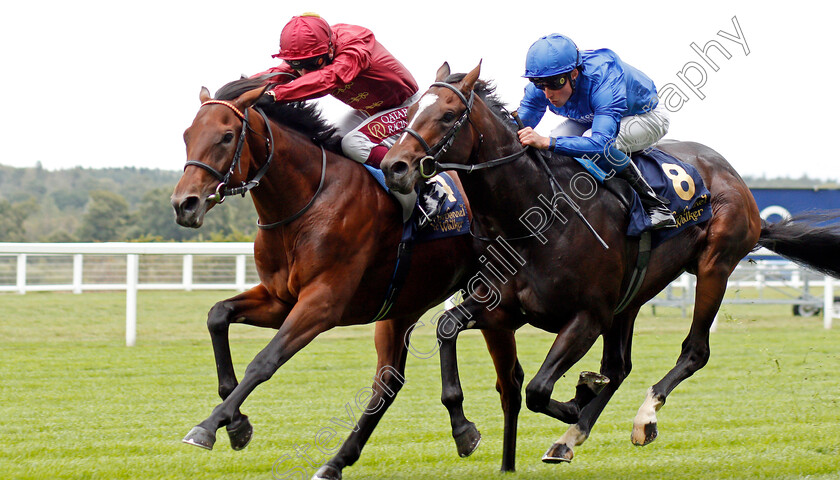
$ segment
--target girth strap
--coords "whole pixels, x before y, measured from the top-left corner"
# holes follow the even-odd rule
[[[627,289],[623,297],[614,311],[614,314],[618,314],[625,309],[628,305],[636,296],[645,278],[646,272],[650,258],[652,243],[650,231],[646,231],[641,234],[636,264]]]
[[[395,302],[406,280],[409,270],[415,237],[412,222],[405,222],[403,228],[403,232],[401,240],[397,250],[397,260],[392,278],[386,293],[384,302],[376,316],[370,322],[375,322],[384,318],[388,313]]]

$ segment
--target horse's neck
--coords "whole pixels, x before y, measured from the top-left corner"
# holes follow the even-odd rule
[[[322,151],[319,147],[295,132],[274,126],[274,139],[272,164],[267,170],[259,186],[250,191],[261,223],[268,224],[284,220],[294,215],[303,208],[318,192],[323,166]],[[259,144],[255,146],[255,158],[262,159],[266,158],[265,147]],[[253,163],[250,174],[251,178],[263,164],[262,161]]]
[[[521,218],[531,207],[540,206],[540,195],[552,198],[552,192],[547,175],[537,164],[532,152],[528,152],[513,162],[460,176],[473,208],[473,213],[482,227],[496,233],[504,232],[508,235],[514,235],[524,229]],[[488,109],[486,114],[492,116],[489,122],[485,120],[478,127],[483,133],[483,143],[478,155],[478,163],[483,163],[509,155],[523,148],[516,134],[504,126],[498,118]]]

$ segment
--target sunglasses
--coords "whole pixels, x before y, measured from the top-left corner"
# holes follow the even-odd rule
[[[564,87],[568,81],[568,74],[562,74],[551,77],[537,78],[531,78],[530,80],[534,85],[537,89],[541,90],[549,89],[556,90],[560,89]]]
[[[329,54],[325,54],[313,57],[297,60],[285,60],[294,70],[307,70],[312,71],[320,69],[327,64]]]

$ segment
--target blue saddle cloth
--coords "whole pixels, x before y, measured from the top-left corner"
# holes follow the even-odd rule
[[[632,159],[644,177],[656,193],[670,201],[669,206],[678,224],[676,228],[652,230],[652,246],[656,246],[681,232],[685,227],[700,224],[711,218],[710,194],[697,170],[693,167],[658,149],[650,149],[645,152],[632,155]],[[651,228],[651,223],[637,194],[633,191],[633,197],[627,235],[637,237]],[[597,179],[603,181],[604,171],[581,159],[575,159]]]
[[[430,180],[438,182],[446,193],[445,200],[441,212],[432,219],[427,227],[417,233],[415,221],[409,221],[408,230],[403,236],[414,236],[415,241],[420,242],[427,241],[465,234],[469,232],[470,226],[466,206],[461,193],[450,176],[445,173],[440,173]],[[364,165],[368,171],[386,191],[390,192],[385,182],[384,174],[381,170],[368,165]],[[418,215],[423,215],[417,210],[419,205],[415,205],[413,220]]]
[[[634,154],[632,158],[645,178],[656,193],[670,201],[669,207],[677,221],[678,227],[653,230],[652,235],[652,243],[654,247],[681,232],[686,227],[703,223],[711,218],[710,194],[696,168],[658,149],[650,149],[644,153]],[[627,232],[628,236],[638,236],[651,227],[650,221],[636,192],[630,214],[630,221]]]

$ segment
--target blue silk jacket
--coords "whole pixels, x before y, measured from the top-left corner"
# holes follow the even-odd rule
[[[552,105],[541,91],[532,84],[527,85],[518,112],[524,124],[533,128],[539,123],[547,109],[554,113],[591,126],[592,137],[565,136],[557,137],[554,151],[565,155],[579,157],[603,154],[606,146],[612,144],[618,133],[619,124],[622,117],[644,113],[655,108],[658,103],[656,88],[652,80],[639,70],[624,62],[609,48],[580,52],[584,71],[577,78],[573,94],[564,106],[559,108]]]

